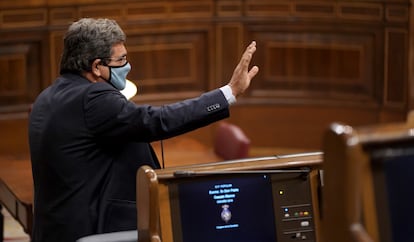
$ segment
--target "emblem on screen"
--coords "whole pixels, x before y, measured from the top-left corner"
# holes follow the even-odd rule
[[[226,205],[222,205],[222,209],[223,209],[221,213],[221,217],[223,221],[227,223],[227,222],[231,220],[232,215],[230,210],[229,209],[229,205],[225,204]]]

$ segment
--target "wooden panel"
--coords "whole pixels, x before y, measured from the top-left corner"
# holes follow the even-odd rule
[[[60,6],[77,5],[88,4],[95,4],[98,2],[95,0],[1,0],[0,3],[0,9],[11,8],[25,8],[40,7],[49,6],[53,7]],[[113,0],[99,0],[99,3],[102,4],[110,2],[114,2]],[[116,2],[121,3],[120,4],[129,0],[120,0],[116,1]]]
[[[173,92],[177,95],[181,91],[199,91],[206,90],[206,84],[208,84],[207,63],[205,56],[208,56],[206,37],[206,33],[201,32],[199,33],[174,33],[135,35],[129,35],[128,40],[128,58],[131,62],[132,68],[128,78],[135,82],[147,93],[152,93],[156,92],[159,94]]]
[[[196,18],[194,19],[205,17],[212,17],[214,9],[212,1],[178,1],[171,5],[171,13],[173,17],[180,18]]]
[[[53,25],[66,25],[69,23],[73,22],[73,20],[78,18],[78,13],[76,9],[77,8],[51,8],[49,12],[49,20],[52,26]]]
[[[409,9],[407,6],[402,6],[396,5],[398,6],[391,5],[386,8],[386,12],[385,16],[387,20],[395,22],[407,22],[409,19],[410,14]]]
[[[0,75],[0,96],[4,97],[23,96],[26,89],[26,78],[27,72],[25,63],[27,62],[25,54],[27,53],[27,46],[23,46],[14,53],[5,53],[1,49],[0,51],[3,52],[0,56],[0,70],[4,75]],[[13,76],[13,78],[9,77]]]
[[[50,75],[50,80],[54,80],[58,75],[60,69],[59,68],[61,56],[63,52],[63,44],[64,32],[62,31],[55,31],[57,32],[52,32],[49,37],[50,39],[50,67],[49,71]]]
[[[344,3],[340,3],[339,8],[339,15],[340,17],[345,19],[362,20],[371,20],[378,21],[382,20],[383,14],[383,9],[381,4],[377,3],[350,3],[346,2]]]
[[[243,11],[243,7],[241,2],[239,1],[223,0],[217,2],[217,6],[216,11],[218,16],[222,17],[241,16]]]
[[[314,1],[316,2],[297,2],[294,8],[294,14],[298,16],[307,17],[315,17],[319,18],[328,17],[334,17],[336,14],[336,8],[335,3],[324,1],[326,2],[320,2]]]
[[[262,43],[256,57],[256,62],[262,69],[251,95],[259,97],[297,97],[313,99],[317,97],[325,99],[345,99],[355,101],[367,100],[372,102],[376,101],[375,82],[375,65],[378,54],[375,49],[376,39],[376,33],[371,33],[360,30],[354,30],[348,33],[324,29],[309,29],[302,31],[296,26],[289,26],[287,30],[283,28],[271,30],[267,28],[261,29],[251,29],[253,38]]]
[[[41,74],[40,66],[33,66],[32,63],[36,63],[41,61],[39,43],[34,42],[28,43],[6,44],[0,45],[0,73],[3,73],[0,76],[0,105],[7,106],[13,104],[19,104],[26,103],[37,95],[39,88],[35,85],[40,82]]]
[[[247,16],[266,17],[284,16],[285,17],[321,19],[341,19],[367,21],[379,21],[382,19],[384,11],[382,4],[374,3],[347,2],[343,1],[336,2],[334,1],[278,1],[264,0],[260,1],[252,0],[246,0],[246,12]],[[397,10],[391,7],[395,11],[391,11],[393,16],[401,9]]]
[[[11,28],[32,27],[45,26],[47,22],[47,13],[46,9],[25,9],[21,10],[4,10],[0,12],[0,28]]]
[[[0,147],[0,156],[26,156],[26,158],[29,151],[27,136],[28,132],[27,125],[28,125],[27,118],[27,108],[26,112],[18,115],[12,115],[4,114],[0,113],[1,132]]]
[[[161,1],[133,3],[127,5],[127,8],[125,9],[128,19],[133,20],[144,20],[167,19],[188,19],[209,18],[213,16],[214,10],[214,6],[211,0],[206,0],[204,1]]]
[[[1,1],[0,2],[0,9],[13,8],[20,8],[24,7],[26,8],[35,6],[39,6],[43,5],[48,1],[46,0],[18,0],[20,1],[12,0],[3,0]]]
[[[127,11],[128,18],[131,20],[147,20],[161,19],[165,18],[166,14],[168,11],[168,5],[162,2],[157,2],[153,1],[155,2],[148,2],[144,4],[142,3],[134,3],[128,4]]]
[[[265,17],[284,16],[288,16],[293,13],[293,4],[295,3],[284,1],[263,1],[247,0],[246,5],[246,15],[248,16]]]
[[[243,41],[244,43],[242,34],[243,32],[243,26],[238,23],[227,23],[225,24],[220,24],[217,28],[217,46],[216,57],[215,61],[218,75],[216,76],[217,86],[225,84],[229,81],[233,72],[234,68],[237,64],[240,58],[241,54],[246,45],[242,45]]]
[[[404,50],[408,49],[408,35],[406,30],[396,29],[388,29],[386,32],[386,39],[385,52],[386,56],[385,71],[385,89],[384,100],[385,104],[390,105],[405,106],[407,102],[407,65],[408,53]]]
[[[335,106],[330,107],[312,106],[309,105],[305,106],[287,105],[269,106],[258,106],[252,107],[238,106],[232,108],[229,121],[238,124],[251,140],[253,146],[287,147],[298,148],[319,149],[323,132],[333,121],[348,121],[353,124],[368,124],[377,122],[377,115],[373,109],[359,108],[347,108],[345,107],[339,108]]]
[[[80,7],[79,10],[79,16],[81,17],[102,18],[102,17],[114,19],[118,21],[122,20],[122,19],[124,15],[124,10],[121,4],[114,4],[112,5],[95,5]]]

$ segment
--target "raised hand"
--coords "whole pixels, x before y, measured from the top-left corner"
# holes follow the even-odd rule
[[[252,57],[256,50],[256,42],[252,41],[250,45],[246,49],[242,56],[240,61],[234,70],[233,74],[229,83],[228,83],[232,90],[234,96],[236,97],[242,94],[249,86],[253,77],[258,73],[259,69],[257,66],[253,66],[249,71],[249,67]]]

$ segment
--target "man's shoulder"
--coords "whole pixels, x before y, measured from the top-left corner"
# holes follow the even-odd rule
[[[79,90],[79,92],[85,92],[116,91],[114,87],[109,84],[105,82],[97,82],[95,83],[91,82],[87,79],[80,75],[77,75],[72,73],[68,73],[60,76],[56,79],[52,86],[54,86],[59,89],[64,88],[68,88],[74,90]]]

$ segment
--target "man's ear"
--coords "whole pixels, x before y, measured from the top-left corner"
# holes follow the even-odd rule
[[[101,76],[102,72],[101,74],[100,67],[99,67],[101,64],[101,59],[96,59],[92,62],[91,66],[91,70],[92,74],[98,77]]]

